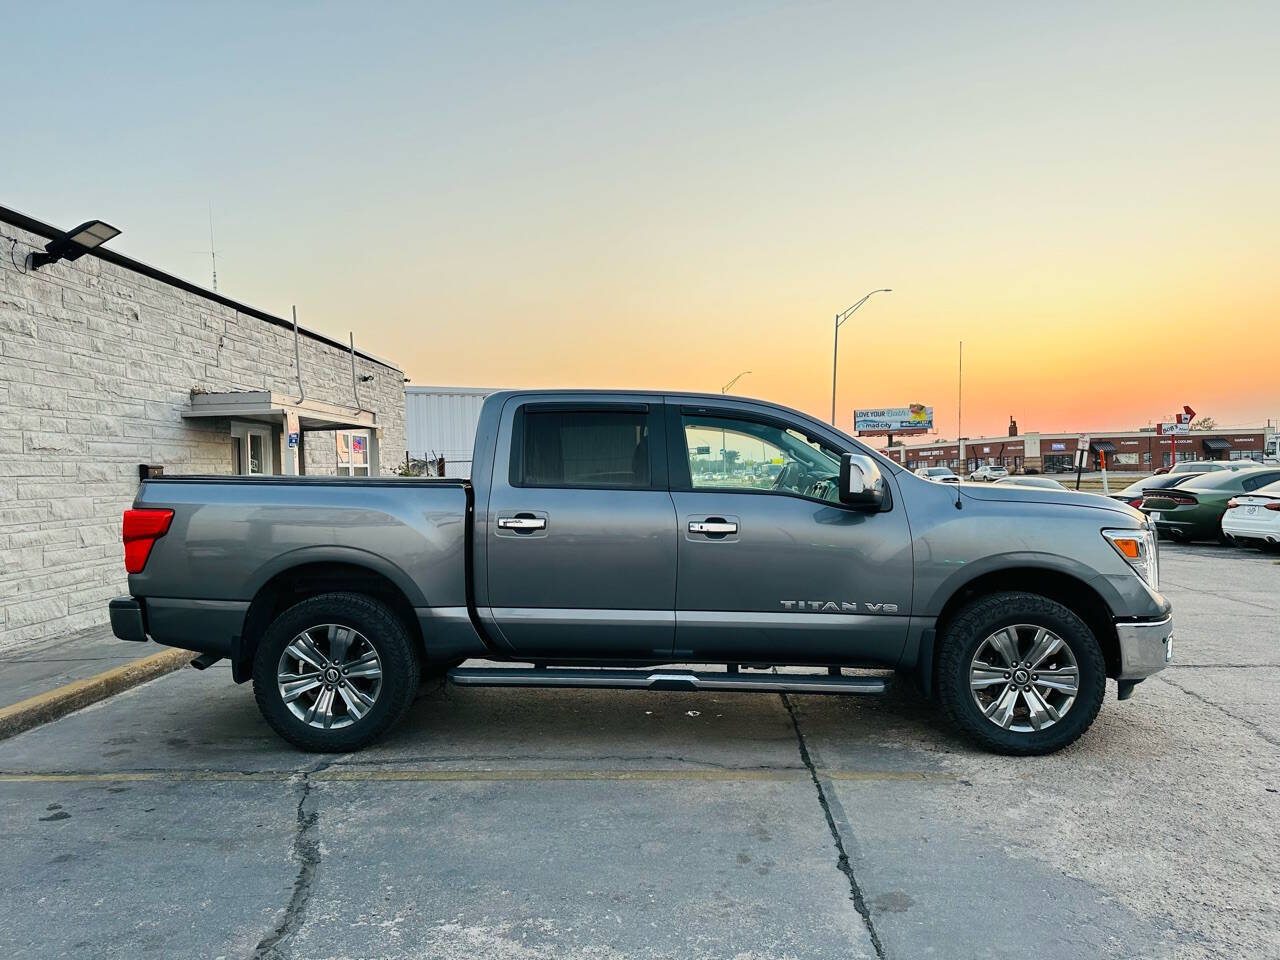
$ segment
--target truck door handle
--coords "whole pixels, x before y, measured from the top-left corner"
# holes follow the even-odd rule
[[[546,528],[547,522],[545,518],[525,517],[500,517],[497,521],[498,528],[522,531],[542,530]]]
[[[688,527],[689,533],[712,534],[736,534],[738,530],[738,523],[731,521],[712,521],[690,521]]]

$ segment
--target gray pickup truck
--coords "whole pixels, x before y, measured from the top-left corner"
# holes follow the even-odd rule
[[[1088,728],[1103,704],[1106,676],[1117,679],[1120,700],[1171,658],[1171,605],[1158,591],[1157,537],[1140,512],[1101,496],[1010,485],[944,485],[922,480],[820,420],[767,402],[716,395],[623,392],[499,392],[487,398],[478,425],[471,480],[193,477],[146,479],[123,525],[130,594],[109,603],[114,632],[124,640],[157,642],[198,652],[196,667],[229,657],[235,682],[251,680],[264,718],[284,739],[308,751],[350,751],[369,743],[404,716],[424,675],[441,673],[461,685],[879,694],[894,670],[940,702],[956,725],[988,749],[1011,754],[1045,754],[1072,742]]]

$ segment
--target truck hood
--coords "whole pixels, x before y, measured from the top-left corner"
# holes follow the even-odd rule
[[[1011,484],[991,485],[962,484],[951,489],[958,490],[961,496],[969,500],[989,502],[1019,502],[1052,504],[1100,509],[1120,514],[1136,521],[1145,522],[1143,514],[1123,502],[1098,494],[1071,491],[1067,490],[1059,491],[1041,487],[1020,487]]]

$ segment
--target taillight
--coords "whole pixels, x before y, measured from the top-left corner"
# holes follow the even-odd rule
[[[129,509],[123,513],[123,536],[126,571],[131,574],[141,573],[144,569],[155,541],[166,534],[171,524],[174,513],[173,509]]]
[[[1264,505],[1264,509],[1272,511],[1280,512],[1280,501],[1271,501]]]
[[[1128,503],[1129,505],[1136,508],[1142,506],[1143,498],[1140,497],[1129,500]]]
[[[1227,501],[1226,506],[1227,509],[1233,509],[1239,506],[1239,502],[1234,498],[1232,498]]]

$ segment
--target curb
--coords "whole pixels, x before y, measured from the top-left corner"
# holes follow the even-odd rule
[[[0,741],[59,718],[147,681],[179,669],[188,663],[193,656],[190,651],[172,648],[87,678],[73,682],[0,709]]]

